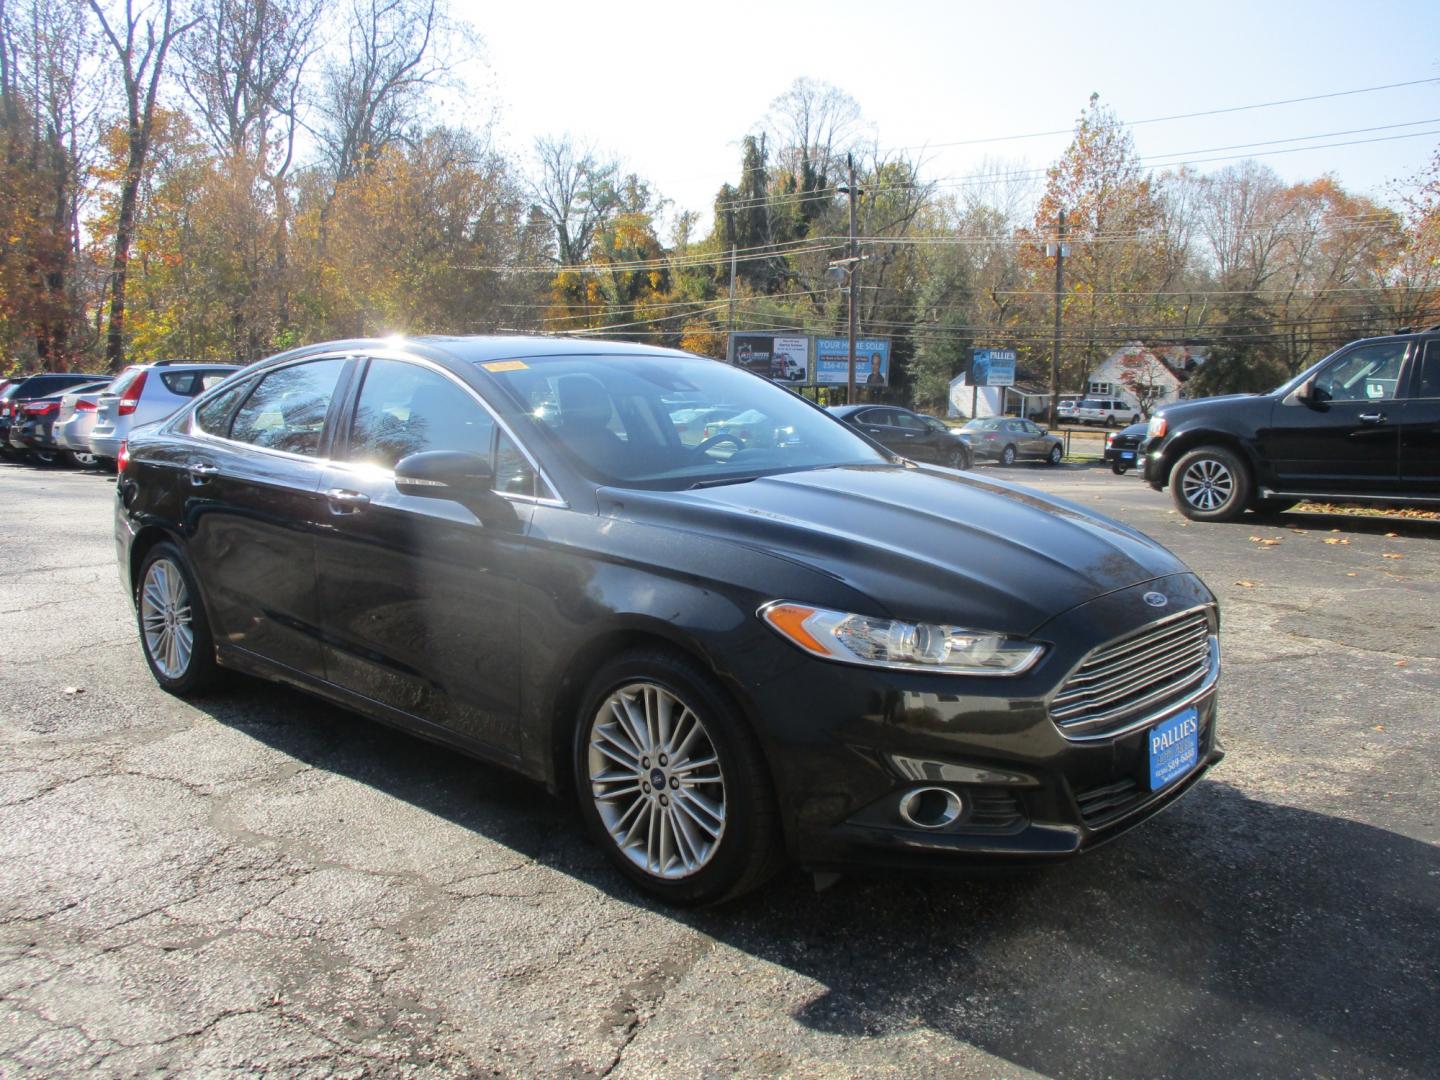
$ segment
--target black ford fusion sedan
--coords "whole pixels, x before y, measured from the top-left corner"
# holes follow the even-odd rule
[[[1015,485],[894,458],[821,409],[747,371],[675,351],[622,343],[526,338],[420,338],[332,343],[289,352],[244,369],[161,424],[134,431],[122,456],[115,521],[120,571],[135,601],[142,651],[158,683],[175,694],[199,692],[223,667],[278,680],[573,792],[594,838],[628,877],[672,903],[711,903],[757,885],[789,858],[815,870],[1029,863],[1067,856],[1109,838],[1175,800],[1216,761],[1217,610],[1211,592],[1170,553],[1133,529]],[[676,418],[716,404],[756,414],[753,422],[708,436]]]

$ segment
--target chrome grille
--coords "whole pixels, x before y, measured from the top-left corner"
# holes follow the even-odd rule
[[[1146,712],[1153,712],[1200,684],[1216,661],[1211,610],[1202,607],[1149,625],[1139,632],[1094,650],[1072,673],[1051,701],[1050,715],[1068,736],[1103,734]]]

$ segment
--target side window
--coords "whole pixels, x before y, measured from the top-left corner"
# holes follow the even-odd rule
[[[495,462],[495,490],[505,493],[532,496],[537,494],[535,473],[529,462],[510,438],[502,431],[498,434]]]
[[[1321,371],[1315,380],[1315,396],[1318,401],[1355,402],[1389,400],[1396,396],[1397,382],[1406,349],[1406,342],[1395,342],[1358,348],[1347,354]]]
[[[217,371],[215,372],[204,372],[199,376],[200,387],[195,393],[199,393],[209,389],[223,381],[234,373],[230,371]]]
[[[1440,339],[1428,341],[1424,356],[1418,368],[1413,384],[1412,396],[1419,398],[1440,398]]]
[[[437,450],[464,451],[489,457],[496,425],[492,417],[471,395],[446,376],[412,363],[383,359],[370,360],[357,402],[350,435],[349,458],[391,470],[399,460],[413,453]]]
[[[265,448],[310,456],[318,455],[326,416],[335,388],[346,361],[336,358],[290,365],[263,376],[236,413],[231,424],[231,439]]]
[[[906,413],[897,411],[892,413],[894,420],[895,426],[906,430],[917,431],[921,431],[925,430],[924,422],[916,417]]]
[[[179,396],[196,396],[202,388],[198,373],[190,371],[184,372],[161,372],[161,380],[168,391]]]
[[[194,413],[194,424],[202,432],[222,437],[227,437],[230,415],[238,401],[253,386],[253,382],[247,382],[220,393],[199,406]]]
[[[855,417],[859,423],[877,426],[893,426],[890,411],[883,409],[872,409],[861,412]]]

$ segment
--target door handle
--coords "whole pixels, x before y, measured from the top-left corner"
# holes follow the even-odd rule
[[[1382,424],[1386,422],[1387,418],[1385,414],[1377,412],[1375,413],[1365,413],[1359,414],[1357,418],[1361,423],[1370,424]]]
[[[331,511],[336,514],[353,513],[370,503],[369,495],[349,489],[333,488],[326,491],[325,495],[330,504]]]
[[[199,485],[203,484],[219,473],[220,469],[216,466],[199,461],[188,463],[187,468],[192,484]]]

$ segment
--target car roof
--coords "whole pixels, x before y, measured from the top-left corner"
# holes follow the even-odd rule
[[[503,359],[538,358],[550,356],[647,356],[722,362],[680,350],[632,342],[600,340],[586,338],[518,335],[450,336],[439,335],[397,336],[392,337],[335,340],[308,345],[270,358],[267,362],[298,359],[315,354],[349,351],[405,351],[456,367]]]
[[[165,372],[185,372],[199,369],[212,371],[219,370],[232,371],[239,370],[243,365],[225,362],[216,362],[212,363],[186,361],[135,365],[135,367],[142,367],[148,370],[161,370]]]

